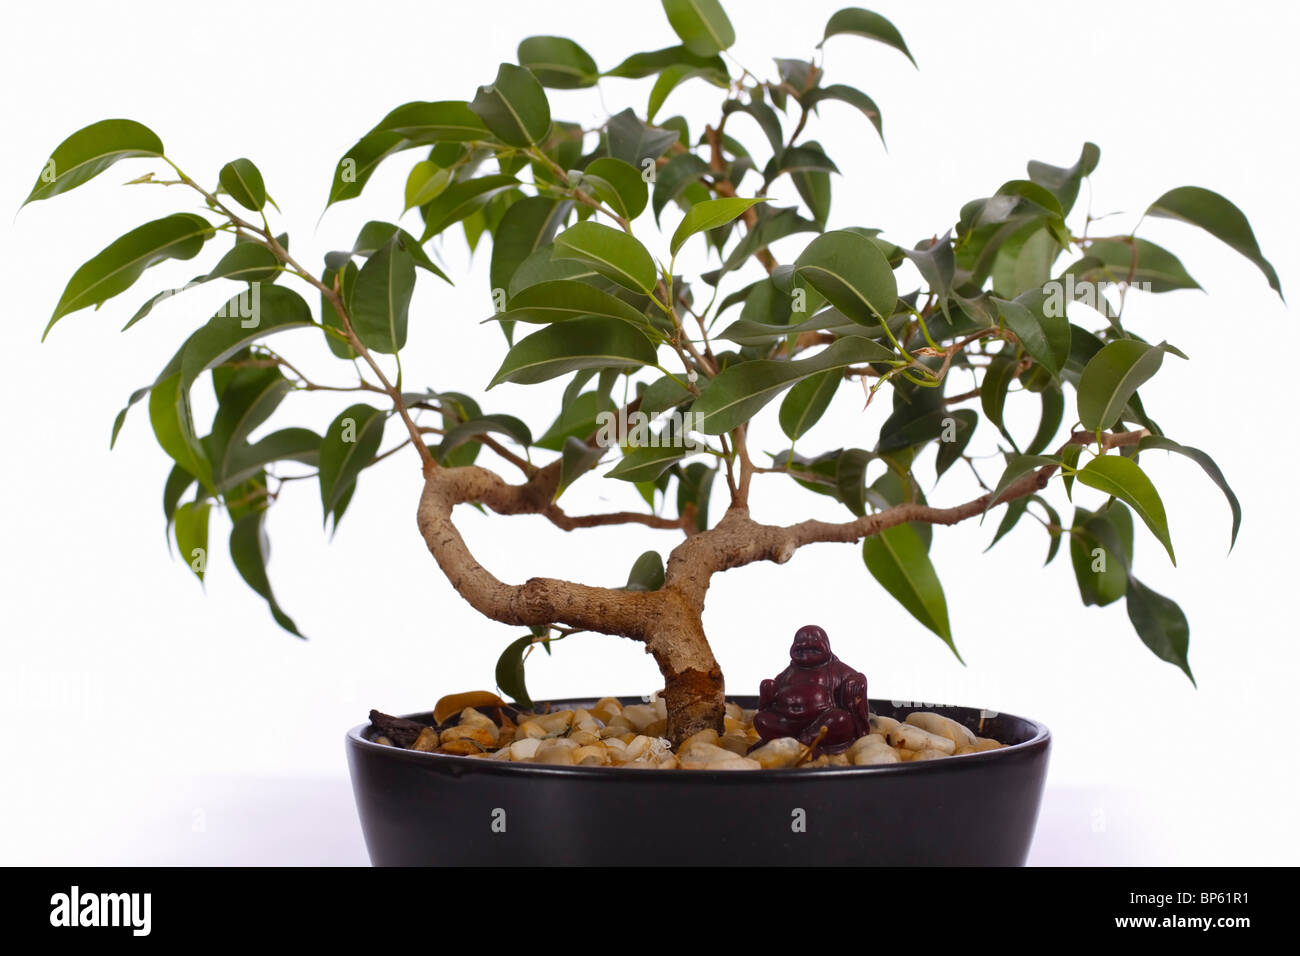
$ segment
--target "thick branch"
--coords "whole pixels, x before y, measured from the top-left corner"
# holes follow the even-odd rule
[[[479,612],[502,623],[527,626],[543,626],[558,623],[577,628],[645,640],[662,598],[657,592],[639,592],[587,586],[563,580],[535,577],[520,585],[504,584],[475,559],[451,519],[452,508],[459,503],[479,502],[501,514],[544,513],[550,504],[549,497],[539,498],[534,482],[511,486],[491,471],[472,466],[437,470],[427,476],[417,515],[419,527],[428,547],[453,587]]]
[[[722,729],[724,690],[722,675],[703,632],[700,604],[693,604],[676,590],[640,591],[593,587],[559,579],[534,577],[519,586],[501,582],[475,559],[451,519],[454,505],[476,500],[501,513],[545,513],[553,507],[547,494],[539,495],[536,477],[521,485],[510,485],[486,468],[440,468],[427,475],[417,515],[421,535],[452,586],[480,613],[503,624],[546,627],[555,624],[640,640],[654,657],[664,677],[669,735],[677,742],[703,729]]]

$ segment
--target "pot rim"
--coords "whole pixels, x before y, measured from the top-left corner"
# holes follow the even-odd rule
[[[696,778],[713,782],[723,779],[751,779],[759,781],[786,781],[803,778],[858,777],[864,774],[920,774],[951,771],[974,770],[990,762],[1049,748],[1051,741],[1051,731],[1039,721],[1000,711],[997,715],[1024,722],[1032,727],[1034,734],[1027,740],[993,750],[929,760],[860,766],[802,767],[748,770],[660,769],[604,766],[573,766],[538,764],[409,750],[368,740],[363,734],[372,724],[368,721],[351,728],[345,736],[346,746],[381,751],[387,758],[417,762],[428,761],[430,768],[442,767],[452,773],[466,772],[514,775],[523,774],[562,779],[642,779],[648,781],[670,782]],[[574,697],[555,699],[551,704],[593,703],[600,698]],[[982,708],[943,705],[933,709],[978,711]],[[402,716],[409,719],[426,716],[426,712]],[[892,701],[868,700],[873,707],[877,702],[892,705]],[[617,699],[640,699],[639,694]],[[741,700],[752,695],[737,695]],[[923,710],[914,707],[909,712]]]

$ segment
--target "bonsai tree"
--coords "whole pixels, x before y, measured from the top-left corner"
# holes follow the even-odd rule
[[[398,221],[368,221],[351,247],[311,264],[297,261],[257,165],[234,158],[206,185],[183,172],[151,129],[125,118],[93,123],[57,145],[26,202],[66,193],[123,160],[146,156],[156,165],[131,183],[174,187],[196,205],[127,232],[75,271],[46,326],[129,291],[155,263],[209,254],[214,261],[187,286],[233,282],[238,290],[215,316],[202,316],[163,369],[116,416],[113,441],[132,406],[145,401],[157,441],[175,463],[164,484],[164,513],[182,557],[203,578],[214,511],[228,515],[230,560],[285,630],[299,630],[274,596],[267,574],[266,515],[282,494],[319,492],[326,522],[338,526],[365,472],[397,454],[423,468],[417,525],[436,563],[462,597],[489,619],[524,630],[503,652],[495,677],[502,691],[528,705],[522,665],[528,652],[582,630],[640,640],[662,671],[670,738],[722,726],[724,682],[700,619],[713,575],[760,561],[782,563],[810,543],[860,544],[865,569],[920,622],[955,650],[941,583],[928,554],[933,527],[997,516],[996,541],[1027,516],[1045,530],[1049,562],[1065,547],[1085,606],[1124,600],[1137,635],[1156,655],[1188,672],[1188,623],[1175,602],[1142,584],[1131,565],[1138,523],[1175,558],[1166,513],[1140,458],[1174,452],[1199,465],[1229,499],[1234,540],[1241,517],[1237,500],[1209,455],[1164,434],[1147,409],[1145,386],[1180,350],[1132,331],[1130,300],[1199,286],[1173,254],[1136,234],[1145,217],[1171,217],[1204,229],[1256,264],[1280,296],[1279,281],[1240,210],[1215,191],[1180,186],[1157,198],[1128,231],[1102,231],[1076,200],[1100,153],[1090,142],[1070,166],[1038,163],[915,236],[885,236],[869,224],[829,226],[836,165],[814,138],[823,111],[862,122],[864,136],[882,133],[881,113],[866,92],[825,79],[820,49],[757,75],[727,57],[734,29],[717,0],[662,0],[679,45],[634,55],[607,70],[570,38],[531,36],[468,101],[408,102],[386,115],[339,159],[326,206],[359,198],[379,163],[416,150],[403,195],[383,200]],[[507,584],[476,560],[455,524],[458,504],[501,515],[539,514],[566,532],[625,523],[664,531],[668,556],[641,554],[624,580],[585,584],[544,575]],[[416,282],[451,282],[430,252],[461,231],[471,248],[489,240],[491,264],[482,317],[501,329],[501,365],[490,382],[457,382],[454,355],[435,382],[408,383],[400,370]],[[650,80],[645,111],[621,110],[591,130],[553,116],[550,92]],[[810,447],[805,437],[843,390],[855,401],[890,404],[873,447]],[[843,505],[842,521],[749,513],[754,481],[788,482]],[[829,18],[823,43],[879,42],[912,59],[895,26],[875,13],[850,7]],[[595,480],[634,484],[644,509],[573,514],[565,493]],[[529,401],[528,385],[564,377],[567,385],[541,436],[496,403],[499,395]],[[316,392],[339,409],[324,435],[284,421],[281,400],[291,392]],[[661,113],[680,85],[718,96],[716,119],[701,130]],[[294,358],[324,345],[337,361],[337,379],[309,380]],[[217,396],[211,423],[196,423],[189,398],[202,379]],[[1081,484],[1107,496],[1100,509],[1062,508]],[[1034,434],[1012,433],[1011,404],[1039,411]],[[934,497],[968,466],[981,488]],[[184,289],[162,289],[139,305],[126,327]],[[712,267],[686,277],[677,266],[686,250]],[[753,424],[762,417],[781,440],[759,446]],[[973,451],[1004,460],[982,478]]]

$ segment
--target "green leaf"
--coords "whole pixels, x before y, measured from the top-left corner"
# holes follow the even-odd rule
[[[756,98],[748,101],[737,99],[727,99],[722,107],[724,116],[737,112],[747,114],[753,118],[767,139],[774,154],[781,152],[784,148],[785,141],[779,117],[775,111],[760,99]]]
[[[1055,385],[1049,385],[1040,392],[1042,411],[1038,430],[1026,450],[1027,454],[1036,455],[1045,450],[1053,440],[1063,420],[1065,402],[1063,390]]]
[[[1130,512],[1124,506],[1113,504],[1095,513],[1076,507],[1069,542],[1071,562],[1084,606],[1108,606],[1126,593],[1133,548],[1133,526]]]
[[[359,196],[374,171],[383,160],[397,152],[416,145],[400,134],[393,132],[371,132],[360,139],[341,157],[336,165],[326,207]]]
[[[663,561],[658,552],[652,551],[646,551],[637,558],[632,567],[627,580],[626,589],[632,591],[656,591],[663,587],[665,579],[665,573]]]
[[[653,192],[652,209],[657,222],[663,209],[671,202],[677,199],[687,187],[709,173],[709,166],[704,160],[692,153],[685,153],[672,157],[663,167],[658,169]]]
[[[912,250],[903,249],[901,253],[915,265],[925,281],[930,292],[936,296],[942,309],[947,313],[947,299],[951,296],[955,270],[955,260],[952,246],[951,229],[942,236],[930,242],[926,242],[923,248]]]
[[[950,435],[955,422],[942,403],[938,389],[919,388],[904,382],[894,392],[894,410],[881,426],[875,452],[885,454],[916,446],[941,438],[946,430]]]
[[[181,498],[195,481],[194,477],[178,465],[174,465],[169,474],[164,486],[163,503],[163,510],[169,532]]]
[[[123,327],[122,331],[127,330],[148,316],[158,304],[191,288],[221,278],[250,283],[259,282],[273,283],[281,271],[280,263],[273,252],[264,246],[250,242],[238,242],[222,258],[210,273],[196,277],[179,288],[163,290],[146,301]]]
[[[461,143],[487,139],[487,128],[465,101],[415,101],[395,108],[370,132],[375,135],[396,134],[404,138],[410,146],[425,145],[433,143]]]
[[[530,633],[510,643],[500,656],[495,667],[495,680],[498,688],[509,698],[525,709],[532,709],[535,705],[529,696],[525,682],[524,657],[526,652],[537,639]]]
[[[670,375],[666,375],[647,385],[641,394],[639,410],[645,414],[652,416],[680,405],[694,397],[690,391],[680,379]]]
[[[833,14],[826,25],[823,43],[832,36],[847,34],[860,36],[881,42],[901,52],[916,66],[916,62],[896,27],[888,20],[879,14],[860,8],[844,8]]]
[[[678,515],[684,515],[689,507],[694,507],[696,529],[701,532],[708,528],[708,515],[712,486],[719,469],[696,461],[682,468],[678,478],[677,503]]]
[[[1045,510],[1050,527],[1045,528],[1049,536],[1049,549],[1043,566],[1049,565],[1058,553],[1063,535],[1060,517],[1056,510],[1039,495],[1033,495],[1029,500],[1037,503]]]
[[[1008,507],[1000,523],[990,544],[984,549],[984,553],[988,552],[1004,537],[1012,530],[1027,511],[1029,498],[1021,497],[1008,502]]]
[[[693,53],[683,45],[652,51],[633,54],[617,66],[603,74],[606,76],[633,79],[639,79],[654,75],[674,66],[682,66],[713,70],[726,74],[726,64],[717,54],[702,56]]]
[[[212,270],[202,278],[204,282],[222,278],[249,283],[274,282],[280,271],[280,264],[274,253],[264,246],[253,243],[238,243],[227,252]]]
[[[1164,350],[1133,339],[1123,339],[1108,343],[1088,361],[1080,377],[1077,390],[1077,406],[1080,423],[1090,432],[1109,428],[1119,420],[1126,406],[1139,388],[1157,372],[1163,362]]]
[[[612,291],[611,284],[588,263],[572,259],[553,258],[555,249],[553,243],[547,243],[540,247],[520,264],[511,279],[507,292],[510,301],[523,290],[542,282],[567,279],[583,282],[606,291]]]
[[[1174,189],[1166,193],[1148,208],[1146,215],[1182,220],[1205,230],[1254,263],[1266,277],[1271,287],[1282,297],[1279,278],[1274,268],[1263,255],[1246,216],[1231,202],[1219,194],[1204,188],[1187,186]]]
[[[792,442],[796,441],[820,419],[828,407],[843,379],[843,374],[836,369],[811,376],[793,386],[782,402],[779,412],[779,421],[782,429]]]
[[[893,311],[897,301],[897,282],[888,261],[878,247],[868,238],[854,231],[839,230],[826,233],[813,240],[796,260],[795,271],[819,292],[843,315],[863,325],[874,325],[885,321]]]
[[[828,173],[816,171],[797,171],[789,173],[798,193],[812,215],[818,229],[824,229],[829,215],[831,203],[831,185]]]
[[[1004,298],[1012,298],[1031,291],[1041,292],[1052,277],[1052,270],[1061,253],[1061,247],[1051,230],[1040,219],[1033,218],[1017,228],[997,246],[991,271],[994,293]],[[1064,308],[1059,312],[1049,313],[1064,320]]]
[[[1135,461],[1119,455],[1102,455],[1092,459],[1076,476],[1080,482],[1124,501],[1141,517],[1169,554],[1172,563],[1176,564],[1168,529],[1167,519],[1163,504],[1154,486]]]
[[[127,404],[118,412],[113,425],[110,438],[110,450],[114,447],[119,434],[131,407],[150,393],[152,386],[148,386],[143,388],[135,390],[128,399]]]
[[[406,344],[409,307],[416,280],[414,260],[402,247],[398,238],[394,237],[388,244],[369,258],[358,274],[350,297],[351,320],[357,336],[368,349],[386,354],[395,354]]]
[[[501,414],[480,415],[481,416],[455,426],[447,431],[438,447],[434,452],[434,457],[441,463],[446,463],[452,451],[474,438],[491,433],[504,434],[522,446],[527,447],[533,444],[531,433],[526,424],[513,416]]]
[[[177,214],[147,223],[123,235],[81,266],[70,279],[43,334],[43,338],[60,318],[72,312],[91,306],[97,306],[131,287],[147,268],[168,259],[188,260],[197,255],[206,240],[214,234],[214,227],[202,217],[192,214]]]
[[[1227,482],[1218,466],[1208,454],[1196,448],[1182,445],[1162,436],[1148,435],[1139,440],[1138,452],[1155,449],[1184,455],[1199,464],[1212,481],[1220,488],[1228,502],[1233,518],[1230,545],[1230,550],[1235,544],[1242,518],[1242,511],[1239,500]]]
[[[601,157],[592,161],[583,172],[584,179],[591,177],[595,180],[593,184],[596,197],[604,202],[629,221],[635,219],[644,209],[648,200],[648,188],[640,170],[625,161],[612,157]]]
[[[632,305],[584,282],[562,279],[542,282],[521,290],[511,301],[511,308],[497,317],[502,320],[519,321],[530,323],[551,323],[585,317],[601,317],[615,319],[643,328],[647,325],[644,315]]]
[[[655,348],[645,335],[623,321],[604,318],[579,318],[548,326],[528,336],[512,347],[488,387],[507,382],[534,384],[583,368],[633,368],[656,363]]]
[[[951,411],[952,426],[948,426],[947,422],[943,422],[936,460],[936,477],[942,476],[960,457],[969,444],[979,420],[978,414],[969,408]],[[951,435],[951,440],[944,440],[947,435]]]
[[[1157,657],[1179,667],[1196,686],[1187,658],[1189,643],[1189,626],[1185,615],[1174,601],[1148,588],[1134,577],[1129,577],[1127,592],[1127,610],[1130,621],[1143,642]]]
[[[236,203],[251,211],[259,211],[266,205],[267,194],[261,173],[251,161],[245,158],[239,158],[223,166],[219,174],[219,181],[222,187]]]
[[[627,448],[623,457],[615,467],[605,474],[605,477],[634,482],[652,481],[673,465],[687,456],[692,450],[680,445],[646,445]]]
[[[864,561],[871,574],[903,607],[925,626],[943,639],[960,661],[960,656],[952,639],[944,593],[921,537],[910,525],[895,526],[865,539],[863,546]]]
[[[493,84],[479,87],[470,109],[480,117],[489,130],[503,142],[509,145],[522,148],[542,143],[551,127],[551,111],[544,91],[534,74],[524,67],[502,62]]]
[[[110,119],[91,124],[72,134],[55,148],[23,205],[64,193],[90,180],[117,162],[125,158],[163,155],[163,143],[150,129],[134,121],[122,119]]]
[[[441,167],[430,161],[422,161],[416,163],[411,169],[405,185],[403,211],[427,204],[443,192],[451,182],[452,170]]]
[[[724,69],[721,73],[713,66],[672,65],[661,71],[652,88],[646,107],[646,118],[652,121],[665,101],[673,90],[688,80],[697,77],[704,78],[714,85],[724,89],[728,86],[729,76]]]
[[[452,225],[463,220],[480,209],[494,196],[521,185],[513,176],[495,174],[452,184],[421,209],[426,224],[418,244],[422,244]]]
[[[703,201],[692,206],[674,233],[670,243],[671,253],[675,256],[688,238],[697,233],[721,226],[734,220],[754,205],[766,201],[766,198],[750,198],[729,197]]]
[[[176,509],[174,517],[175,524],[174,529],[176,543],[180,557],[202,582],[206,571],[209,517],[212,503],[208,500],[185,503]]]
[[[658,280],[655,264],[648,251],[633,237],[617,229],[591,221],[576,224],[558,235],[555,240],[554,258],[575,259],[590,264],[600,274],[625,287],[649,294],[654,290]]]
[[[849,448],[840,453],[836,461],[835,474],[835,482],[840,500],[849,508],[852,513],[860,517],[865,514],[866,498],[865,474],[869,463],[878,456],[861,448]]]
[[[1024,293],[1015,300],[992,299],[1008,329],[1016,335],[1026,352],[1054,376],[1058,375],[1068,357],[1070,341],[1069,323],[1062,309],[1059,315],[1050,314],[1056,310],[1046,308],[1047,299],[1040,290],[1035,289]]]
[[[596,466],[603,457],[607,449],[597,446],[589,446],[581,438],[569,437],[564,441],[561,462],[561,475],[556,494],[556,498],[575,481]]]
[[[980,386],[980,396],[981,406],[987,418],[997,426],[1004,436],[1011,440],[1004,427],[1004,408],[1010,384],[1016,376],[1017,364],[1014,360],[1004,355],[995,355],[989,363]]]
[[[344,327],[340,316],[334,304],[323,292],[320,298],[320,312],[323,337],[329,350],[335,357],[353,361],[357,356],[351,345],[344,335]],[[355,263],[350,258],[338,269],[326,268],[321,277],[323,284],[331,289],[337,287],[343,303],[346,304],[359,271]]]
[[[208,451],[212,462],[214,483],[220,489],[239,483],[228,480],[228,450],[244,446],[249,434],[269,418],[287,394],[293,390],[293,384],[276,368],[254,368],[234,369],[229,381],[218,395],[218,407],[209,434],[204,440],[204,446]]]
[[[511,205],[502,218],[494,234],[490,268],[490,283],[493,290],[504,290],[508,297],[511,287],[511,281],[524,261],[541,248],[551,242],[557,229],[572,207],[570,202],[560,202],[544,197],[526,197]]]
[[[327,206],[359,195],[379,164],[387,157],[404,150],[431,143],[457,143],[489,138],[487,129],[464,101],[410,102],[393,110],[374,128],[352,146],[336,165]]]
[[[1091,174],[1099,162],[1100,150],[1094,143],[1086,142],[1082,148],[1079,160],[1072,167],[1064,168],[1036,161],[1029,161],[1028,166],[1028,175],[1032,181],[1049,189],[1058,200],[1063,213],[1068,213],[1074,205],[1082,179]]]
[[[793,361],[775,360],[755,360],[729,366],[707,384],[692,407],[698,430],[705,434],[721,434],[749,421],[759,410],[783,390],[817,373],[840,369],[858,363],[887,361],[893,358],[893,353],[868,338],[849,337],[838,340],[819,353],[808,358]]]
[[[1106,239],[1092,242],[1087,246],[1085,258],[1067,270],[1081,279],[1100,281],[1148,283],[1151,291],[1156,293],[1184,289],[1201,289],[1200,285],[1189,275],[1180,260],[1166,249],[1144,239],[1135,238],[1130,241],[1115,239]]]
[[[806,107],[811,108],[825,100],[837,100],[853,106],[865,115],[875,128],[883,144],[884,140],[882,121],[879,109],[875,103],[868,95],[853,87],[842,84],[833,84],[825,87],[816,87],[804,94],[800,102]]]
[[[243,579],[253,590],[266,600],[274,618],[281,627],[298,637],[303,637],[292,619],[281,609],[272,592],[266,570],[269,549],[264,529],[265,510],[244,515],[234,521],[230,537],[230,551],[233,563]]]
[[[1063,477],[1063,481],[1068,499],[1072,499],[1072,489],[1074,478],[1082,452],[1082,445],[1071,443],[1065,446],[1061,454]]]
[[[517,58],[521,66],[528,68],[543,86],[556,89],[575,89],[594,86],[599,78],[599,70],[594,60],[583,48],[571,39],[554,36],[534,36],[525,39],[518,44]]]
[[[207,323],[190,336],[181,351],[181,388],[188,390],[201,373],[224,361],[253,342],[273,333],[314,325],[309,306],[295,291],[278,285],[254,285],[252,297],[245,294],[232,297]]]
[[[809,141],[800,145],[784,149],[771,160],[764,172],[765,179],[772,180],[782,173],[799,172],[816,172],[839,173],[838,169],[816,142]]]
[[[325,520],[335,511],[343,497],[354,485],[361,471],[372,463],[380,447],[386,416],[382,410],[359,402],[347,408],[335,418],[328,428],[320,446],[319,467],[320,488]]]
[[[205,488],[212,490],[211,469],[195,431],[187,388],[181,388],[181,374],[175,373],[155,383],[149,396],[150,419],[159,446],[184,470],[198,478]]]
[[[709,57],[729,48],[735,41],[735,33],[730,21],[718,0],[662,0],[664,10],[674,31],[683,42],[686,49],[697,56]]]
[[[244,444],[233,447],[227,454],[223,463],[222,477],[218,485],[218,491],[225,491],[247,480],[262,471],[266,465],[281,461],[293,461],[312,466],[318,466],[322,437],[309,429],[294,427],[275,431],[252,444]]]
[[[585,439],[597,431],[602,415],[614,413],[618,410],[609,395],[595,388],[564,402],[560,412],[555,421],[535,443],[538,447],[560,452],[569,436]]]
[[[983,221],[1005,221],[1018,214],[1044,215],[1055,220],[1060,220],[1064,215],[1060,202],[1052,191],[1031,180],[1012,180],[1003,184],[992,198],[1001,202],[989,201],[981,215]]]
[[[679,138],[677,130],[650,126],[640,120],[630,108],[613,115],[606,124],[604,142],[609,155],[622,160],[639,169],[647,169],[646,161],[659,159]]]
[[[999,497],[1019,480],[1042,467],[1059,464],[1058,459],[1037,455],[1024,455],[1015,454],[1007,456],[1004,472],[989,497],[989,501],[984,510],[984,514],[1000,503]]]
[[[383,249],[396,237],[405,251],[411,256],[417,266],[451,284],[449,277],[431,261],[413,235],[392,223],[372,220],[366,223],[359,232],[350,256],[370,257]],[[352,286],[349,282],[346,286],[347,298],[351,293]]]

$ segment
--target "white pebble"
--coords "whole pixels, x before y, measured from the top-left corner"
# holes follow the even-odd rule
[[[795,766],[806,750],[805,746],[794,737],[784,737],[771,740],[748,754],[749,758],[759,763],[763,769],[777,769]]]
[[[922,728],[930,732],[947,738],[953,741],[955,747],[970,746],[974,744],[976,735],[963,725],[954,720],[937,713],[929,712],[915,712],[907,715],[906,722]]]
[[[918,751],[928,749],[938,750],[951,755],[955,749],[955,743],[948,738],[938,735],[912,724],[899,724],[887,734],[888,742],[895,747]]]

